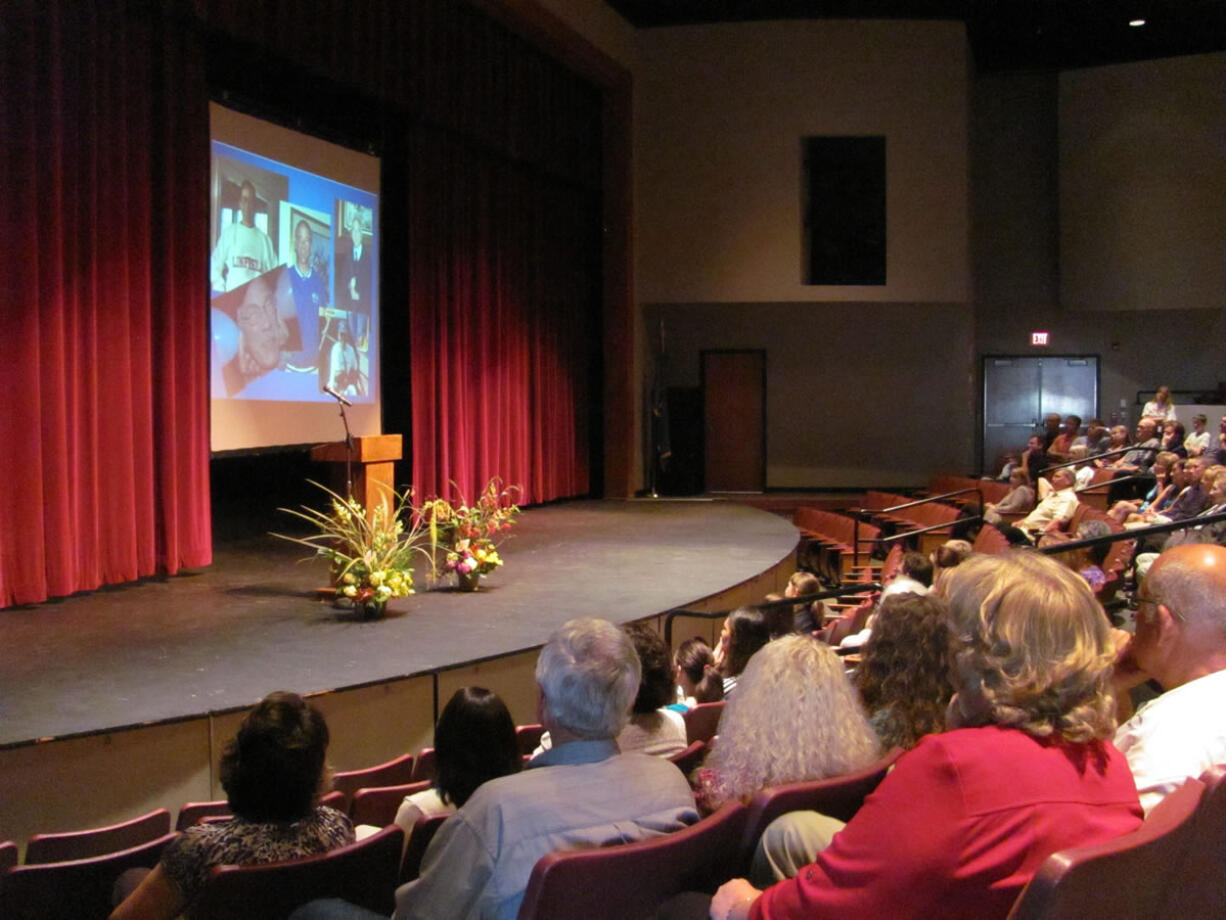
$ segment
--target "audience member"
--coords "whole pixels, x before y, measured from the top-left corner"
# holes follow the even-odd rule
[[[395,920],[515,920],[531,871],[539,858],[555,850],[594,847],[608,843],[611,832],[621,843],[671,832],[697,820],[692,793],[682,774],[668,761],[638,753],[620,754],[615,740],[625,724],[640,681],[640,665],[629,635],[605,620],[592,619],[571,620],[553,634],[540,653],[536,669],[541,724],[552,734],[553,748],[534,758],[523,772],[486,781],[439,830],[424,857],[419,878],[397,889]],[[374,919],[377,915],[338,900],[315,901],[295,912],[294,920]]]
[[[1193,431],[1185,437],[1183,445],[1189,457],[1197,457],[1203,455],[1210,445],[1210,433],[1206,430],[1207,420],[1206,414],[1198,413],[1193,418]]]
[[[679,702],[672,707],[685,711],[701,703],[715,702],[723,699],[723,680],[716,669],[714,655],[708,644],[699,636],[682,642],[674,655],[675,679]]]
[[[878,600],[877,609],[869,617],[863,629],[843,639],[839,648],[853,648],[861,646],[870,638],[882,602],[891,597],[905,594],[926,595],[931,591],[934,573],[934,567],[931,559],[918,552],[910,551],[903,554],[902,561],[899,569],[885,584]]]
[[[761,610],[749,607],[736,608],[725,620],[715,654],[717,666],[723,679],[723,691],[725,698],[730,697],[735,689],[739,676],[752,656],[770,640],[769,626]]]
[[[931,597],[905,593],[883,600],[873,633],[863,647],[861,663],[855,672],[855,682],[883,749],[913,747],[923,735],[944,730],[946,708],[953,691],[949,676],[949,632],[943,603]]]
[[[220,779],[235,817],[225,821],[204,823],[188,828],[166,847],[158,864],[111,914],[111,920],[170,920],[190,911],[214,866],[266,863],[323,853],[354,841],[354,832],[347,815],[316,803],[329,778],[325,759],[330,736],[322,714],[295,693],[275,692],[264,698],[245,718],[235,738],[228,743],[220,761]]]
[[[773,640],[752,657],[743,673],[735,696],[728,702],[721,717],[719,734],[698,776],[698,797],[701,808],[710,813],[731,799],[744,801],[767,786],[825,778],[855,771],[872,763],[879,756],[877,740],[838,656],[828,646],[811,637],[796,635]]]
[[[998,503],[987,502],[984,506],[984,519],[990,523],[997,524],[1003,519],[1001,515],[1006,513],[1027,512],[1033,509],[1035,502],[1035,494],[1026,471],[1022,469],[1015,469],[1010,476],[1010,490]]]
[[[930,560],[933,565],[933,572],[932,587],[934,592],[939,581],[947,571],[959,565],[973,553],[973,547],[971,543],[962,539],[949,539],[930,554]]]
[[[1157,389],[1154,399],[1146,402],[1140,416],[1163,421],[1176,418],[1176,410],[1171,400],[1171,392],[1168,386],[1163,385]]]
[[[1042,471],[1046,469],[1051,463],[1040,436],[1034,435],[1028,441],[1027,447],[1021,458],[1021,465],[1031,483],[1036,483]]]
[[[1070,414],[1065,420],[1060,433],[1047,448],[1048,454],[1057,462],[1062,462],[1070,459],[1070,452],[1075,439],[1079,436],[1082,420],[1079,416]]]
[[[465,687],[456,691],[441,712],[434,734],[436,773],[432,788],[405,798],[395,817],[395,823],[404,830],[407,837],[419,817],[453,813],[467,802],[478,787],[488,780],[518,772],[522,764],[513,720],[504,702],[496,693],[481,687]]]
[[[1053,443],[1060,434],[1062,430],[1062,422],[1059,413],[1050,413],[1045,416],[1043,427],[1039,434],[1044,451],[1048,451]]]
[[[820,627],[821,614],[815,615],[815,610],[825,609],[820,601],[801,603],[792,606],[792,631],[810,634]],[[791,574],[783,596],[790,598],[806,596],[820,592],[821,586],[817,577],[808,571],[798,571]]]
[[[1107,443],[1098,453],[1121,451],[1129,445],[1129,432],[1126,425],[1115,425],[1110,428]],[[1094,462],[1100,468],[1111,468],[1115,462],[1125,454],[1121,453],[1099,459]]]
[[[1058,850],[1112,839],[1139,826],[1142,813],[1126,760],[1109,740],[1115,728],[1110,679],[1114,654],[1106,620],[1084,581],[1061,565],[1036,553],[973,557],[955,569],[947,583],[953,650],[952,676],[956,691],[948,712],[948,731],[926,736],[898,762],[848,825],[797,875],[760,892],[741,878],[721,886],[710,906],[711,918],[884,918],[1005,918],[1021,889],[1048,855]]]
[[[1001,525],[999,529],[1013,543],[1034,543],[1039,535],[1060,530],[1072,517],[1079,503],[1078,497],[1073,490],[1074,475],[1067,467],[1054,471],[1051,477],[1053,491],[1040,501],[1032,511],[1015,526]]]
[[[1107,449],[1110,440],[1110,433],[1099,418],[1093,418],[1087,424],[1085,434],[1074,439],[1071,447],[1085,446],[1088,457]]]
[[[1108,515],[1122,523],[1147,511],[1157,511],[1173,503],[1183,485],[1176,486],[1176,478],[1182,478],[1182,465],[1178,456],[1170,452],[1164,451],[1158,454],[1153,464],[1154,484],[1141,501],[1119,500],[1108,509]],[[1178,467],[1181,475],[1176,476],[1172,473]]]
[[[1176,420],[1167,420],[1162,427],[1162,435],[1160,443],[1162,451],[1171,452],[1182,458],[1187,458],[1187,452],[1184,446],[1185,430],[1184,425]]]
[[[1121,704],[1128,705],[1128,689],[1152,677],[1165,689],[1162,694],[1144,705],[1116,731],[1115,743],[1127,758],[1146,812],[1187,778],[1199,776],[1206,768],[1226,763],[1226,639],[1226,548],[1209,545],[1184,545],[1163,553],[1150,569],[1137,594],[1136,634],[1122,647],[1116,671],[1116,690]]]
[[[667,648],[657,632],[645,624],[632,623],[622,627],[633,643],[641,664],[641,678],[629,721],[617,736],[617,745],[621,752],[627,753],[636,751],[655,756],[668,757],[684,750],[688,744],[684,719],[679,713],[667,708],[675,695],[672,666]]]
[[[1110,464],[1115,470],[1124,473],[1145,473],[1149,471],[1161,447],[1157,434],[1157,424],[1152,418],[1142,418],[1138,423],[1136,431],[1136,446]]]
[[[1107,576],[1101,567],[1110,549],[1111,543],[1105,542],[1096,545],[1081,547],[1057,554],[1056,558],[1067,567],[1081,576],[1096,594],[1106,586]],[[1072,541],[1077,541],[1101,538],[1112,533],[1110,526],[1104,521],[1097,519],[1088,519],[1081,522]]]

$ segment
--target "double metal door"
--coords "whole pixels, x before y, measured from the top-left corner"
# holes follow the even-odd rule
[[[995,355],[983,357],[983,471],[992,475],[1000,470],[998,459],[1005,453],[1020,452],[1047,414],[1077,415],[1087,422],[1098,413],[1099,373],[1098,356],[1048,356],[1040,357]]]

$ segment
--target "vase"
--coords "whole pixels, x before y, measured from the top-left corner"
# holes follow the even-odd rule
[[[457,571],[457,587],[462,591],[472,592],[478,590],[479,586],[480,575],[476,571],[465,573]]]

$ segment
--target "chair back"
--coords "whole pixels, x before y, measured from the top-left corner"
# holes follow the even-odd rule
[[[1206,787],[1193,778],[1166,797],[1151,811],[1144,824],[1137,830],[1107,842],[1064,850],[1049,856],[1022,891],[1009,914],[1007,920],[1155,920],[1178,917],[1182,920],[1196,916],[1220,916],[1221,902],[1215,903],[1216,913],[1198,915],[1186,914],[1174,909],[1167,898],[1173,893],[1172,874],[1178,870],[1193,844],[1194,815]],[[1222,867],[1215,865],[1214,874],[1219,875]],[[1220,852],[1214,861],[1220,863]]]
[[[432,785],[429,779],[414,783],[358,789],[351,799],[350,816],[354,825],[362,824],[383,827],[393,824],[397,812],[405,797],[424,791]]]
[[[224,865],[214,867],[190,913],[194,920],[284,920],[296,908],[317,898],[340,898],[386,916],[394,910],[394,896],[404,833],[398,826],[383,829],[365,840],[322,854],[289,861],[244,866]]]
[[[542,857],[533,868],[518,915],[519,920],[621,920],[628,917],[649,917],[660,904],[681,891],[712,892],[737,872],[736,849],[744,830],[746,811],[742,804],[729,802],[712,815],[683,830],[630,843],[598,848],[555,852]]]
[[[25,864],[38,864],[83,859],[137,847],[167,834],[171,829],[170,813],[166,808],[161,808],[129,821],[105,827],[64,833],[36,834],[28,839],[25,857]]]
[[[135,868],[152,868],[157,864],[165,847],[177,834],[167,833],[159,838],[125,850],[78,860],[16,866],[0,874],[0,916],[7,920],[105,920],[112,911],[112,890],[117,879],[125,871]]]
[[[544,731],[543,725],[538,724],[517,725],[515,731],[520,755],[531,756],[539,744]]]
[[[187,802],[179,809],[175,829],[181,831],[207,819],[229,818],[233,813],[227,800],[206,802]],[[331,807],[343,812],[347,810],[347,801],[344,792],[333,790],[320,798],[319,804]]]
[[[400,884],[416,879],[419,875],[422,861],[429,845],[438,830],[449,815],[423,815],[416,820],[406,843],[400,868],[399,880]]]
[[[1226,875],[1223,871],[1222,855],[1226,850],[1226,766],[1217,766],[1208,771],[1199,779],[1207,787],[1193,820],[1192,839],[1179,862],[1163,863],[1163,871],[1170,877],[1165,906],[1168,917],[1177,917],[1181,920],[1199,920],[1220,917],[1226,904]]]
[[[353,796],[358,789],[405,784],[411,782],[415,759],[412,754],[405,754],[387,762],[364,769],[333,773],[333,791],[338,791],[343,794],[345,801],[342,811],[348,811]]]
[[[684,718],[688,744],[697,741],[708,741],[716,735],[725,702],[722,700],[708,703],[701,703],[684,713]]]
[[[421,749],[417,755],[409,782],[415,782],[423,780],[434,780],[436,769],[435,749],[432,747]]]
[[[16,843],[12,841],[0,842],[0,874],[18,864],[18,848]]]
[[[676,765],[687,778],[702,762],[706,755],[709,742],[700,740],[692,742],[683,750],[669,757],[670,761]]]
[[[766,788],[755,794],[749,803],[745,834],[741,844],[741,867],[747,871],[759,839],[769,824],[778,817],[791,811],[810,810],[844,821],[849,821],[859,809],[868,795],[876,789],[894,763],[903,753],[903,748],[893,748],[872,765],[854,773],[826,779],[785,784]]]

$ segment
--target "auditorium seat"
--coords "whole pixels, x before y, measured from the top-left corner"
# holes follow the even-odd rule
[[[718,724],[723,711],[724,701],[706,703],[700,703],[683,714],[686,727],[687,743],[692,743],[696,741],[708,741],[715,736],[718,730]]]
[[[435,752],[433,747],[422,748],[417,755],[409,782],[414,782],[425,780],[433,780],[435,775]]]
[[[543,725],[538,724],[517,725],[515,730],[519,752],[523,755],[531,756],[539,744],[544,731]]]
[[[218,801],[185,803],[179,810],[176,821],[175,829],[181,831],[206,819],[230,817],[233,813],[227,800]],[[334,790],[321,797],[320,803],[344,812],[348,809],[344,793]]]
[[[347,811],[353,795],[358,789],[405,784],[411,782],[415,759],[412,754],[404,754],[387,762],[363,769],[333,773],[333,790],[341,792],[344,796],[346,806],[342,810]]]
[[[597,848],[554,852],[543,857],[534,865],[517,920],[618,920],[647,917],[663,902],[682,891],[714,892],[719,885],[737,874],[738,845],[745,829],[746,809],[741,803],[729,803],[710,816],[682,830],[636,842]]]
[[[352,798],[350,808],[350,816],[354,825],[363,824],[384,827],[393,823],[397,812],[405,797],[428,789],[432,783],[429,779],[417,782],[383,787],[363,788],[357,791]]]
[[[168,833],[142,845],[104,855],[69,861],[16,866],[0,874],[0,916],[6,920],[104,920],[110,914],[113,885],[122,872],[135,868],[152,868],[157,864],[166,845],[175,838],[176,833]]]
[[[747,872],[758,841],[768,825],[778,817],[789,812],[803,810],[816,811],[845,822],[850,820],[859,809],[869,794],[876,789],[891,767],[904,752],[902,748],[893,748],[877,761],[868,767],[845,776],[773,786],[757,792],[749,802],[745,830],[741,844],[740,871]]]
[[[690,775],[702,762],[706,755],[708,747],[708,740],[694,740],[685,749],[669,757],[670,762],[674,763],[688,779]]]
[[[404,835],[398,826],[384,828],[365,840],[322,854],[289,861],[244,866],[222,865],[213,868],[191,912],[192,920],[284,920],[296,907],[319,898],[340,898],[386,916],[392,913]]]
[[[18,864],[18,848],[16,843],[11,841],[0,842],[0,873]]]
[[[1173,877],[1196,846],[1194,830],[1205,786],[1197,780],[1189,780],[1155,807],[1139,830],[1107,842],[1059,851],[1046,859],[1019,896],[1007,920],[1158,920],[1177,917],[1181,920],[1221,916],[1222,901],[1215,902],[1212,913],[1186,912],[1175,907],[1170,898],[1179,896]],[[1215,850],[1206,864],[1211,876],[1221,877],[1221,852]],[[1195,886],[1200,880],[1192,877],[1188,883]]]
[[[171,820],[169,811],[163,807],[134,819],[110,826],[73,832],[36,834],[28,839],[24,861],[28,865],[84,859],[133,848],[154,840],[170,832]]]
[[[1183,920],[1207,920],[1221,917],[1226,900],[1226,875],[1222,867],[1222,854],[1226,852],[1226,765],[1218,765],[1199,777],[1206,789],[1194,817],[1190,843],[1179,862],[1164,864],[1163,871],[1169,875],[1169,887],[1165,906],[1166,916]]]
[[[423,815],[416,820],[405,844],[403,857],[399,872],[399,885],[418,878],[423,857],[430,842],[448,815]]]

